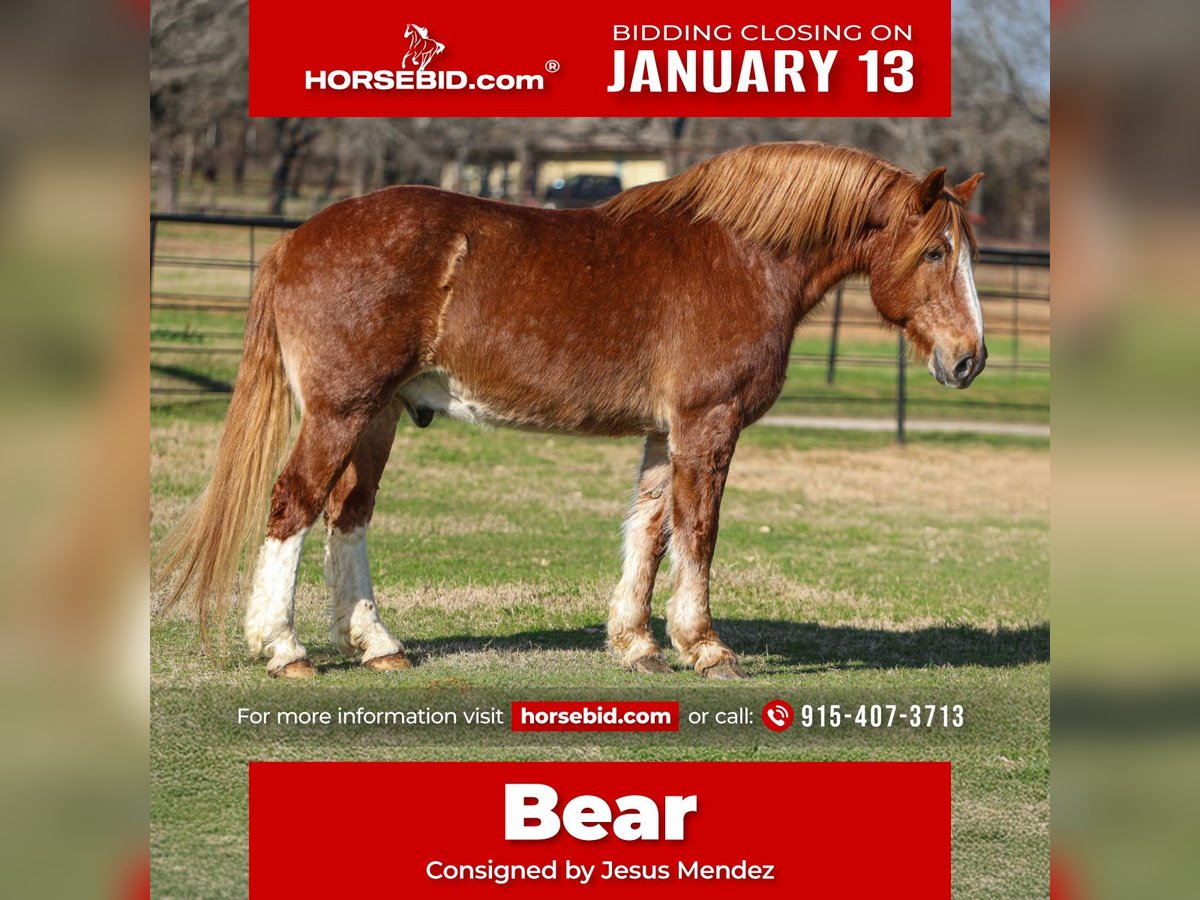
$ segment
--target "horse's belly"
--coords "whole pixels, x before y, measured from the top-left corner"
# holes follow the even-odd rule
[[[405,384],[399,393],[418,424],[423,420],[427,423],[429,415],[440,414],[464,421],[485,425],[517,425],[512,414],[496,408],[474,395],[467,387],[444,371],[436,370],[423,373]]]
[[[605,434],[629,434],[657,432],[662,429],[655,418],[623,404],[580,405],[577,396],[573,402],[548,396],[525,396],[522,401],[514,401],[475,390],[444,370],[434,369],[422,373],[404,385],[398,393],[417,425],[425,426],[436,413],[479,425],[510,427],[542,431]]]

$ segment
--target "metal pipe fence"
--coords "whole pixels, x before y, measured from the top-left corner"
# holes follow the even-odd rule
[[[150,213],[151,336],[152,395],[183,397],[218,396],[230,392],[241,340],[241,328],[225,321],[245,313],[260,257],[283,232],[299,226],[304,220],[257,216]],[[823,386],[812,382],[781,397],[788,409],[836,406],[854,415],[869,407],[880,408],[881,398],[821,391],[837,386],[842,370],[872,371],[895,366],[894,410],[897,440],[904,442],[910,406],[934,402],[915,398],[906,383],[907,349],[902,335],[893,352],[881,341],[865,281],[851,279],[832,291],[832,301],[806,320],[790,358],[792,372],[824,369]],[[1005,343],[1005,353],[991,357],[987,367],[1018,373],[1042,373],[1049,379],[1049,251],[982,247],[976,266],[980,297],[988,324],[989,347],[997,337]],[[990,401],[985,406],[1012,416],[1048,414],[1048,392],[1046,402]],[[825,328],[829,339],[822,350],[816,344]]]

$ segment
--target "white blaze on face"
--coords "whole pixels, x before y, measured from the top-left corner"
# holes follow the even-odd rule
[[[963,282],[961,290],[966,294],[970,313],[976,329],[978,340],[982,345],[984,336],[982,312],[973,271],[973,267],[967,240],[960,240],[960,248],[956,274],[956,278]]]

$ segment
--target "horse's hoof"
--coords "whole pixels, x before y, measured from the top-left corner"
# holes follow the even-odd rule
[[[363,662],[363,666],[376,671],[393,671],[411,668],[412,664],[403,652],[373,658]]]
[[[661,654],[648,654],[629,663],[628,667],[631,672],[642,674],[672,673],[672,669]]]
[[[732,680],[733,679],[745,679],[749,677],[742,669],[735,659],[727,657],[710,666],[700,670],[700,674],[707,678]]]
[[[315,668],[307,658],[302,658],[275,669],[268,669],[268,674],[277,678],[300,679],[313,679],[316,674]]]

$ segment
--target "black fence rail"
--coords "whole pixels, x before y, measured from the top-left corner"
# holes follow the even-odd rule
[[[263,216],[150,213],[151,312],[151,372],[169,383],[152,383],[151,395],[182,397],[216,396],[230,392],[241,339],[241,328],[217,323],[246,311],[260,257],[282,233],[303,224],[303,220]],[[989,347],[996,338],[1007,342],[1003,355],[992,354],[988,368],[1049,375],[1049,251],[982,247],[976,266],[980,297],[988,325]],[[901,336],[893,352],[884,352],[876,337],[867,351],[844,349],[857,329],[877,336],[878,320],[871,309],[866,281],[852,280],[839,285],[823,308],[807,320],[801,333],[808,339],[791,353],[792,370],[822,368],[824,385],[833,386],[841,369],[875,370],[895,366],[894,412],[898,439],[904,440],[910,407],[929,402],[913,398],[906,384],[907,351]],[[855,414],[868,407],[879,408],[881,398],[823,394],[810,388],[784,394],[780,406],[815,410],[832,403]],[[1002,409],[1014,416],[1048,417],[1048,400],[1034,403],[988,401],[989,410]],[[180,360],[204,357],[217,363],[192,366]],[[828,343],[818,353],[813,338],[825,331]],[[1022,345],[1040,347],[1037,353],[1022,353]]]

